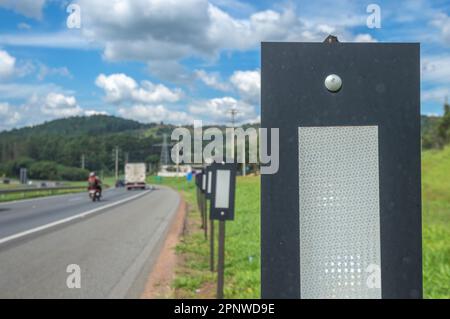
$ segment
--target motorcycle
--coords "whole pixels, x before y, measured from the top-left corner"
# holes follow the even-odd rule
[[[99,189],[95,187],[89,187],[88,192],[89,192],[89,196],[92,200],[93,202],[98,201],[100,201],[101,197],[101,194]]]

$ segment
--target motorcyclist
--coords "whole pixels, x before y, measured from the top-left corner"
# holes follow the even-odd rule
[[[102,195],[102,191],[101,180],[96,176],[95,172],[91,172],[89,175],[88,181],[89,185],[89,188],[94,188],[99,191],[100,196]]]

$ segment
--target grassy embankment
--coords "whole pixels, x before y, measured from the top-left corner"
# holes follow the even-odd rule
[[[238,177],[238,190],[236,196],[236,209],[235,220],[226,224],[225,279],[225,298],[259,298],[260,292],[260,254],[259,250],[260,242],[259,204],[260,200],[259,185],[259,177],[250,177],[242,178]],[[175,289],[175,298],[195,298],[199,297],[214,298],[216,291],[216,274],[209,271],[209,240],[205,241],[203,232],[200,228],[200,214],[197,208],[195,185],[193,181],[189,183],[183,178],[163,178],[162,183],[180,191],[189,205],[189,230],[177,247],[177,255],[182,262],[176,269],[177,274],[173,284]],[[152,178],[150,183],[157,184],[156,180]],[[216,221],[216,237],[218,227]]]
[[[425,298],[450,298],[450,146],[441,151],[427,151],[423,153],[423,174],[422,178],[423,200],[423,250],[424,294]],[[227,223],[226,235],[225,298],[259,298],[260,294],[260,222],[259,218],[260,204],[260,179],[256,177],[238,178],[236,204],[236,217],[235,221]],[[209,242],[205,241],[203,233],[200,229],[200,215],[196,207],[195,187],[193,182],[188,184],[184,178],[174,179],[166,178],[161,182],[179,190],[190,205],[189,218],[191,222],[190,231],[181,241],[177,248],[177,252],[182,262],[177,268],[177,273],[174,283],[176,297],[214,297],[215,291],[215,275],[209,271]],[[157,183],[153,178],[152,183]]]
[[[426,298],[450,298],[450,147],[446,147],[443,151],[425,151],[422,156],[422,164],[423,224],[423,258],[424,280],[424,293]]]
[[[49,191],[36,189],[38,190],[31,192],[16,193],[8,194],[0,194],[0,202],[6,202],[18,200],[28,199],[49,196],[61,195],[66,194],[82,192],[86,191],[85,189],[65,190],[55,190]],[[11,184],[0,184],[0,190],[9,189],[23,188],[27,187],[16,183]],[[78,182],[61,182],[66,186],[81,186],[83,187],[87,185],[87,181],[80,181]],[[115,185],[115,177],[108,177],[103,180],[103,184],[108,187]]]

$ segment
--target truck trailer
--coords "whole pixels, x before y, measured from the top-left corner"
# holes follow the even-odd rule
[[[146,187],[146,167],[145,163],[129,163],[125,165],[125,186],[127,190],[136,189],[145,189]]]

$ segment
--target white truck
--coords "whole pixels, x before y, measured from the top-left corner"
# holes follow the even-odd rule
[[[145,189],[146,187],[146,167],[145,163],[129,163],[125,165],[125,186],[127,190],[134,189]]]

